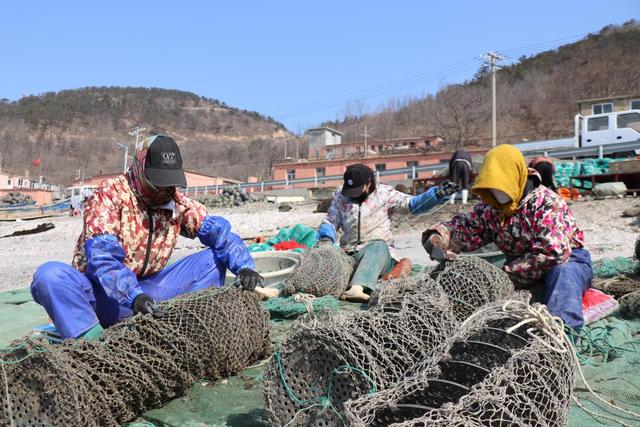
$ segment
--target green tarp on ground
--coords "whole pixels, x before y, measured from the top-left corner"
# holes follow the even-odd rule
[[[261,380],[266,363],[243,371],[227,380],[211,383],[205,380],[196,383],[183,397],[175,399],[159,409],[148,412],[130,426],[264,426],[264,409]],[[600,321],[590,327],[593,337],[597,338],[606,331],[611,345],[626,349],[617,351],[615,356],[609,362],[595,366],[583,365],[582,368],[589,383],[605,400],[640,413],[640,355],[629,342],[640,341],[640,320],[627,320],[616,315]],[[0,345],[5,346],[11,341],[29,332],[33,327],[47,322],[46,312],[32,301],[22,302],[28,294],[28,290],[0,294]],[[640,420],[627,417],[597,401],[579,382],[574,394],[585,408],[600,415],[595,417],[588,414],[575,403],[571,405],[568,426],[617,425],[621,423],[605,419],[602,415],[611,416],[628,425],[640,425]],[[272,339],[274,346],[280,343],[294,320],[274,320],[272,324],[273,330]],[[340,311],[353,311],[363,309],[362,305],[340,302]],[[418,272],[423,268],[416,266],[413,271]]]
[[[12,291],[4,292],[0,293],[0,347],[6,347],[14,340],[31,332],[34,326],[40,325],[48,323],[48,317],[44,309],[32,300],[29,290]]]
[[[592,389],[607,401],[635,413],[640,413],[640,319],[629,320],[623,318],[616,314],[593,324],[588,328],[596,343],[605,344],[604,335],[618,349],[607,363],[602,363],[601,358],[592,358],[581,367],[588,382]],[[635,419],[602,403],[590,393],[579,379],[574,394],[582,406],[599,416],[590,415],[573,401],[570,410],[568,426],[575,427],[598,425],[614,426],[623,423],[631,426],[640,424],[640,419]],[[619,421],[610,420],[603,417],[612,417]]]

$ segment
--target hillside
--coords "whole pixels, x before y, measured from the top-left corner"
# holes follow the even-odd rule
[[[567,136],[573,132],[573,117],[577,112],[577,100],[621,95],[635,95],[640,93],[640,24],[633,20],[621,26],[610,26],[577,42],[529,57],[521,57],[515,64],[505,67],[497,73],[497,105],[499,142],[513,142]],[[351,115],[338,122],[334,121],[323,123],[344,132],[343,141],[355,141],[365,125],[373,138],[389,138],[436,134],[441,135],[452,146],[489,145],[491,140],[491,79],[485,68],[481,67],[471,81],[444,87],[437,94],[420,99],[389,100],[386,107],[370,114]]]
[[[45,177],[51,182],[68,184],[81,168],[86,175],[119,171],[122,167],[123,151],[116,143],[128,143],[133,147],[133,137],[128,134],[134,125],[144,126],[148,131],[168,133],[181,145],[186,168],[243,180],[249,175],[268,176],[272,159],[281,158],[286,139],[296,139],[280,123],[254,112],[232,108],[217,100],[204,98],[188,92],[154,88],[90,87],[81,89],[24,97],[17,101],[0,100],[0,146],[3,168],[20,173],[29,168],[32,174],[37,173],[32,166],[33,159],[42,158]]]

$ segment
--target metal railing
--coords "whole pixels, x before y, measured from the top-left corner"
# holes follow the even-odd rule
[[[275,186],[287,186],[297,184],[307,184],[312,183],[316,186],[331,181],[341,181],[344,175],[332,175],[330,176],[318,176],[307,178],[277,180],[265,181],[253,183],[226,184],[196,187],[189,187],[185,190],[188,194],[199,195],[206,195],[210,193],[216,194],[221,191],[227,189],[246,189],[253,188],[259,191],[263,191],[267,188]],[[571,158],[595,156],[601,158],[605,155],[640,150],[640,140],[632,142],[579,148],[567,148],[554,150],[540,151],[525,151],[524,154],[529,157],[537,155],[543,155],[558,158]],[[376,171],[376,177],[396,175],[405,175],[410,179],[416,179],[419,172],[429,172],[439,170],[447,165],[448,162],[429,165],[416,166],[380,171]]]

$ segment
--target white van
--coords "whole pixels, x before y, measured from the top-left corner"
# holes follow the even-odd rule
[[[70,200],[71,206],[75,209],[82,209],[82,204],[85,198],[90,196],[95,190],[98,187],[94,185],[81,185],[67,188],[66,193],[67,197],[71,199]]]

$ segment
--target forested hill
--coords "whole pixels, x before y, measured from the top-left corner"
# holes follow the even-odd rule
[[[517,62],[497,72],[497,105],[499,142],[511,142],[569,136],[573,130],[573,116],[578,112],[576,102],[580,100],[621,95],[640,95],[640,24],[632,20],[620,26],[611,25],[574,43],[528,57],[520,57]],[[359,114],[356,107],[342,120],[323,123],[344,132],[343,141],[355,141],[366,125],[369,133],[375,138],[386,138],[438,134],[453,146],[470,145],[489,145],[491,140],[491,77],[486,67],[480,67],[473,80],[444,87],[434,95],[424,98],[390,99],[385,107],[371,113]]]
[[[154,88],[112,87],[89,87],[80,89],[46,93],[35,96],[26,96],[17,101],[0,100],[0,148],[2,155],[2,168],[22,174],[26,168],[34,174],[33,160],[41,157],[45,175],[50,182],[68,184],[80,168],[87,175],[116,172],[122,169],[123,158],[122,149],[116,144],[128,142],[132,149],[134,139],[128,132],[136,125],[144,126],[148,131],[168,133],[181,145],[186,168],[244,180],[249,175],[268,176],[272,158],[282,158],[284,141],[294,138],[281,124],[258,113],[233,108],[218,100],[205,98],[189,92]]]

